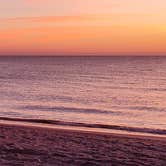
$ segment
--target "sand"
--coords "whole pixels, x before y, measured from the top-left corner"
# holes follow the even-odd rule
[[[67,130],[52,129],[35,127],[16,126],[1,124],[0,127],[0,166],[24,166],[69,166],[94,166],[98,165],[105,166],[126,166],[130,165],[135,166],[166,166],[166,142],[165,138],[134,136],[113,134],[95,133]]]

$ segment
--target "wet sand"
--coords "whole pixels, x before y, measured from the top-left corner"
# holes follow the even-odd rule
[[[53,129],[34,127],[19,126],[13,125],[0,124],[0,165],[3,166],[47,166],[91,166],[95,165],[108,166],[132,166],[153,166],[166,166],[166,139],[164,138],[137,136],[97,133],[68,130]]]

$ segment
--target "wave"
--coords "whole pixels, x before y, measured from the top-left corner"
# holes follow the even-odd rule
[[[65,126],[78,127],[83,127],[101,129],[108,129],[131,132],[145,133],[149,134],[153,134],[166,135],[166,130],[162,129],[158,129],[144,128],[133,127],[121,126],[115,125],[99,124],[92,124],[84,123],[72,122],[68,122],[56,120],[37,119],[30,119],[14,118],[4,117],[0,117],[0,120],[9,121],[21,122],[38,123],[46,124],[57,125]]]
[[[119,110],[119,109],[122,110],[130,110],[135,111],[133,110],[140,111],[155,112],[166,112],[166,107],[161,107],[147,106],[112,106],[112,109]]]
[[[143,111],[156,112],[166,112],[166,108],[165,107],[161,108],[155,107],[150,106],[152,107],[146,106],[135,106],[131,107],[123,107],[126,108],[130,110],[134,110]]]
[[[104,110],[89,108],[83,108],[67,107],[51,107],[43,106],[39,106],[35,105],[37,106],[23,106],[18,108],[18,107],[15,109],[28,110],[32,110],[47,111],[54,111],[59,112],[57,111],[63,112],[74,113],[72,112],[76,113],[80,113],[93,114],[91,113],[96,114],[114,114],[118,115],[120,114],[124,114],[124,113],[116,111]]]

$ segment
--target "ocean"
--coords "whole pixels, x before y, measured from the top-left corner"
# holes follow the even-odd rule
[[[37,123],[41,126],[47,124],[54,126],[70,126],[74,128],[82,128],[85,130],[91,129],[119,131],[157,134],[166,135],[166,57],[98,57],[46,57],[0,57],[0,117],[1,121],[15,121]]]

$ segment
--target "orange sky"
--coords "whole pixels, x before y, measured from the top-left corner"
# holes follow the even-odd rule
[[[143,0],[134,3],[130,0],[103,0],[102,2],[98,0],[85,1],[77,0],[62,0],[61,2],[56,0],[40,1],[37,0],[25,1],[21,4],[19,0],[14,0],[16,5],[12,8],[4,2],[0,2],[0,51],[0,55],[166,55],[166,49],[165,45],[166,41],[166,20],[165,22],[166,11],[162,5],[166,6],[166,2],[162,0],[155,1],[151,0],[147,0],[145,3]],[[24,10],[20,11],[20,13],[14,12],[18,8],[22,6]],[[3,10],[1,10],[3,5]]]

